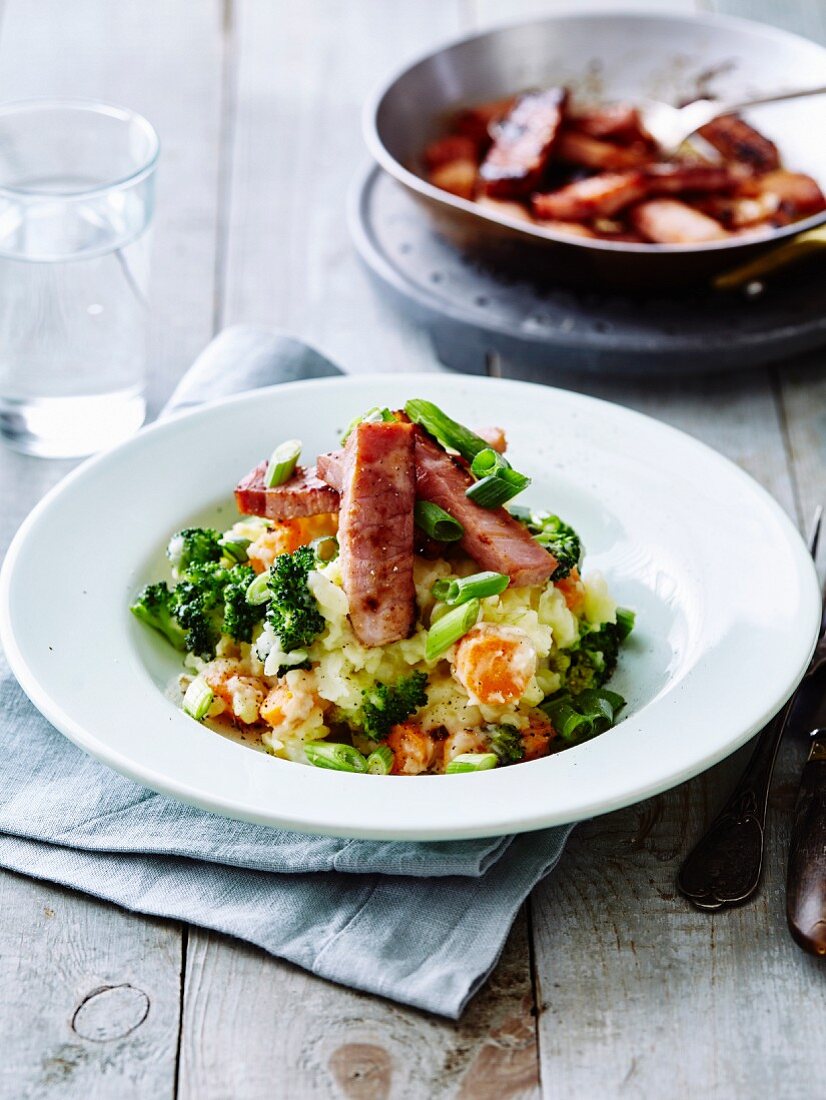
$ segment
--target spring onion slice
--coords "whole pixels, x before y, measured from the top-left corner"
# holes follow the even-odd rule
[[[480,478],[493,474],[497,474],[502,471],[511,469],[510,463],[500,454],[493,449],[488,447],[475,456],[471,464],[471,472],[475,477]]]
[[[317,563],[326,564],[336,559],[339,553],[339,546],[338,539],[333,535],[324,535],[315,539],[309,544],[315,555]]]
[[[489,443],[445,414],[437,405],[422,399],[410,399],[405,406],[405,410],[410,420],[424,428],[429,434],[433,436],[444,446],[457,452],[468,461],[472,462],[476,455],[482,451],[491,449]]]
[[[201,677],[196,677],[190,683],[184,695],[182,706],[184,712],[197,721],[204,720],[212,704],[214,696],[213,692]]]
[[[267,487],[272,488],[284,484],[293,474],[301,452],[301,440],[293,439],[280,444],[273,452],[266,471],[264,480]]]
[[[484,571],[464,578],[442,579],[435,582],[432,591],[434,598],[450,606],[457,606],[475,598],[481,599],[499,594],[509,586],[510,579],[507,575],[491,571]]]
[[[393,422],[396,418],[393,412],[389,408],[373,407],[364,414],[355,417],[351,420],[341,438],[341,444],[344,445],[352,432],[359,424],[364,423]]]
[[[432,624],[427,636],[425,656],[428,661],[434,660],[468,632],[477,621],[481,608],[479,599],[472,599],[449,611]]]
[[[496,475],[489,475],[473,483],[466,491],[466,496],[480,506],[489,509],[500,506],[520,493],[524,487],[511,484],[503,478]]]
[[[555,697],[544,702],[541,707],[551,721],[558,735],[568,743],[581,741],[606,731],[615,724],[619,712],[625,705],[625,699],[618,693],[605,689],[587,689],[574,696],[563,692]]]
[[[254,605],[260,605],[267,602],[270,598],[269,583],[269,576],[268,572],[264,572],[254,578],[247,589],[246,596],[247,603]]]
[[[232,561],[238,563],[246,563],[248,559],[247,549],[251,543],[250,539],[242,537],[232,537],[224,535],[219,541],[223,551],[224,555]]]
[[[331,770],[356,773],[364,773],[367,769],[367,759],[351,745],[321,741],[314,741],[305,744],[304,750],[307,760],[314,766]]]
[[[623,640],[632,632],[635,622],[635,612],[629,609],[623,608],[617,608],[616,615],[616,622],[620,639]]]
[[[429,501],[417,500],[414,507],[414,518],[416,525],[430,537],[441,542],[453,542],[461,539],[464,534],[464,529],[461,523],[439,506]]]
[[[368,774],[386,775],[390,773],[392,769],[394,761],[394,755],[391,749],[386,745],[381,745],[374,749],[367,758],[367,770]]]
[[[455,774],[467,772],[474,772],[492,769],[496,767],[499,761],[496,753],[466,753],[459,754],[448,763],[445,769],[445,774]]]

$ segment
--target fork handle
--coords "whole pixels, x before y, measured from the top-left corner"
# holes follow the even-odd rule
[[[824,94],[826,94],[826,86],[813,87],[815,88],[802,89],[772,94],[720,105],[720,114],[736,113],[749,107]]]
[[[760,733],[748,766],[721,812],[683,863],[678,874],[677,883],[680,892],[699,908],[713,910],[744,902],[754,893],[759,885],[763,864],[765,819],[769,787],[777,751],[788,721],[790,702]]]
[[[826,740],[821,736],[815,740],[808,761],[804,767],[793,820],[787,876],[787,922],[792,936],[802,949],[815,956],[826,956]]]

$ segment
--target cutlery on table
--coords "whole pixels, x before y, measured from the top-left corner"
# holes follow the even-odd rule
[[[716,910],[743,903],[751,897],[759,886],[764,856],[766,808],[774,764],[780,743],[787,728],[811,730],[811,724],[805,724],[810,714],[814,695],[813,685],[819,680],[825,642],[826,608],[824,609],[818,645],[809,668],[797,690],[781,711],[758,733],[756,746],[741,778],[719,815],[684,861],[677,876],[677,886],[681,893],[697,907],[704,910]],[[820,816],[816,805],[811,804],[804,821],[820,825],[826,840],[826,796],[821,793]],[[812,557],[816,556],[823,515],[823,508],[817,508],[808,542]],[[808,899],[813,891],[807,876],[800,890]],[[808,773],[811,778],[826,771],[826,764],[817,772]]]

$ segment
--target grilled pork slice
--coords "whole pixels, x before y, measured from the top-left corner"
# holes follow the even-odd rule
[[[415,620],[415,592],[413,579],[415,478],[413,425],[398,422],[360,423],[350,434],[343,454],[341,503],[338,534],[343,585],[348,598],[350,618],[355,634],[364,645],[376,647],[408,637]]]
[[[546,582],[557,566],[555,558],[542,548],[522,525],[503,508],[485,509],[467,498],[466,490],[473,482],[472,476],[430,439],[420,428],[416,428],[415,460],[417,496],[440,506],[462,524],[465,532],[459,546],[483,568],[509,575],[514,586],[536,585]]]
[[[570,119],[572,126],[577,130],[591,137],[599,139],[611,139],[623,143],[651,140],[643,129],[638,109],[629,104],[619,102],[579,113]]]
[[[804,174],[781,170],[768,173],[759,180],[761,196],[774,196],[778,202],[779,222],[791,221],[820,212],[826,207],[826,200],[820,188],[814,179]]]
[[[415,428],[416,493],[419,498],[438,504],[461,523],[465,531],[460,547],[483,568],[507,574],[515,586],[543,584],[557,567],[555,558],[538,545],[526,529],[503,508],[484,509],[466,497],[466,490],[474,479],[460,463],[449,456],[420,429]],[[334,487],[342,486],[344,475],[344,457],[341,451],[319,456],[318,467],[320,475]]]
[[[642,173],[638,171],[619,173],[605,173],[571,183],[554,192],[535,194],[532,199],[532,208],[536,217],[543,220],[574,222],[600,217],[611,217],[625,207],[646,196],[646,184]]]
[[[519,98],[510,112],[492,127],[493,143],[479,170],[482,188],[488,196],[496,198],[511,198],[526,195],[537,188],[558,136],[567,97],[566,91],[560,87],[543,91],[528,93]]]
[[[776,170],[781,166],[777,146],[736,115],[724,115],[708,123],[699,130],[700,135],[726,159],[748,165],[761,172]]]
[[[488,148],[492,140],[490,132],[491,127],[504,117],[513,107],[515,100],[515,96],[509,96],[502,99],[479,104],[474,107],[460,110],[454,118],[453,128],[456,133],[471,138],[482,153]]]
[[[424,151],[423,158],[427,169],[431,171],[443,165],[456,161],[476,161],[477,149],[473,139],[460,135],[447,135],[428,144]]]
[[[560,136],[557,152],[559,159],[571,164],[603,171],[619,171],[640,166],[653,158],[650,148],[641,142],[626,146],[621,146],[611,142],[601,140],[571,129]]]
[[[245,515],[254,515],[276,520],[283,520],[339,511],[339,495],[328,483],[317,476],[315,467],[303,468],[298,465],[291,479],[279,486],[269,489],[264,482],[268,463],[265,459],[238,483],[235,494],[238,511]]]
[[[730,192],[740,187],[752,178],[751,173],[741,165],[721,166],[698,163],[676,163],[653,164],[645,169],[644,178],[647,188],[647,194],[653,196],[678,194],[684,192]]]
[[[716,220],[681,202],[671,199],[660,198],[641,203],[631,213],[631,219],[635,227],[647,240],[655,243],[678,244],[692,244],[723,239],[729,235]]]

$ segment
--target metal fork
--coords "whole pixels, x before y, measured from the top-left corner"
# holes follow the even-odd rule
[[[802,98],[826,93],[826,86],[790,91],[742,100],[728,102],[717,100],[699,99],[679,108],[654,100],[642,101],[639,106],[643,126],[652,137],[665,155],[672,155],[693,134],[703,126],[722,115],[735,114],[750,107],[793,99]]]
[[[794,694],[787,704],[759,733],[754,751],[742,776],[721,812],[682,864],[677,877],[678,890],[697,907],[704,910],[716,910],[740,904],[748,900],[758,888],[762,871],[765,841],[765,821],[769,789],[779,745],[788,726],[795,700]],[[808,544],[812,557],[816,558],[824,511],[818,507],[813,518]],[[826,627],[826,605],[823,622]]]

